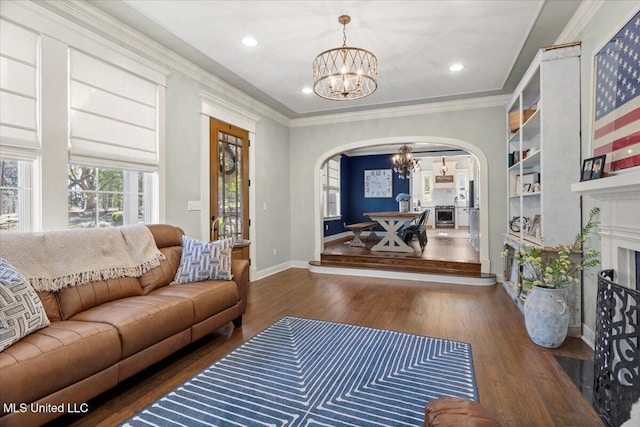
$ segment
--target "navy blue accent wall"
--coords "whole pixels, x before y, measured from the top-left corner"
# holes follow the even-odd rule
[[[393,173],[392,197],[386,198],[364,198],[364,170],[381,169],[391,169],[391,154],[380,155],[349,157],[342,154],[341,161],[341,219],[324,221],[324,237],[341,233],[345,231],[343,224],[351,224],[371,220],[362,213],[368,212],[398,211],[398,202],[394,199],[398,193],[410,193],[409,179],[400,179],[397,173]]]
[[[392,193],[392,197],[386,198],[364,198],[364,170],[381,169],[391,169],[391,155],[386,154],[382,155],[362,156],[349,158],[348,181],[344,181],[350,189],[350,195],[349,202],[343,210],[343,216],[347,224],[370,221],[370,218],[363,215],[363,213],[368,212],[398,211],[398,203],[395,199],[396,195],[400,193],[409,193],[409,179],[400,179],[397,173],[393,173]]]

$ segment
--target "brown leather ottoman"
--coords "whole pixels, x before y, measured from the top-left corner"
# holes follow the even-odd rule
[[[455,397],[448,397],[433,400],[426,404],[425,409],[425,418],[424,427],[500,427],[500,425],[487,410],[478,403],[474,401]]]

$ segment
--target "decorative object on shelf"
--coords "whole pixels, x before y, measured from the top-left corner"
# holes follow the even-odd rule
[[[640,99],[640,80],[636,79],[640,71],[640,63],[638,59],[640,48],[638,41],[640,34],[640,12],[638,12],[594,55],[594,97],[592,107],[594,113],[592,125],[593,133],[593,156],[611,154],[611,160],[606,172],[633,167],[640,165],[640,155],[637,150],[637,140],[633,136],[637,131],[640,119],[633,111],[637,111]]]
[[[527,230],[529,236],[531,236],[537,239],[540,239],[540,233],[541,215],[537,214],[534,217]]]
[[[584,159],[582,169],[580,181],[585,181],[594,179],[598,179],[602,177],[605,166],[606,160],[606,155],[601,155],[595,157]]]
[[[593,406],[607,425],[638,425],[625,423],[639,404],[632,405],[640,398],[640,353],[637,348],[640,338],[640,320],[637,314],[640,303],[640,291],[613,282],[613,270],[602,270],[598,276],[598,286],[596,308],[594,362]]]
[[[392,197],[392,171],[389,169],[379,169],[375,170],[364,170],[364,198],[387,198]]]
[[[521,175],[516,175],[515,178],[514,195],[520,195],[521,193],[525,193],[529,192],[532,184],[537,181],[539,182],[540,178],[538,173],[526,173]]]
[[[562,289],[547,288],[534,286],[528,294],[524,304],[524,313],[526,329],[530,337],[535,344],[548,348],[557,348],[563,343],[567,335],[569,320],[569,312],[567,309],[567,303],[563,295]]]
[[[396,196],[396,200],[399,204],[399,212],[407,212],[409,211],[409,207],[410,195],[406,193],[400,193]]]
[[[377,57],[368,50],[352,47],[347,47],[346,40],[346,26],[351,20],[349,15],[341,15],[338,19],[339,23],[343,25],[343,43],[342,47],[328,50],[321,53],[316,57],[313,63],[313,90],[318,96],[330,100],[345,101],[363,98],[373,93],[377,88]]]
[[[405,179],[409,177],[412,172],[416,172],[420,170],[420,161],[412,157],[411,153],[412,149],[405,144],[398,149],[398,153],[392,156],[392,166],[394,171],[399,174],[400,179]]]
[[[522,116],[522,125],[537,111],[533,109],[526,109],[521,111],[517,111],[509,113],[509,128],[511,133],[514,133],[518,131],[520,127],[520,116]]]
[[[442,161],[442,165],[440,169],[441,174],[442,176],[446,176],[448,171],[448,167],[447,167],[445,162],[445,158],[443,156]]]
[[[532,192],[537,193],[541,192],[541,186],[540,182],[534,182],[532,186]]]
[[[525,302],[524,309],[525,322],[529,335],[536,344],[546,347],[554,348],[560,345],[555,337],[559,327],[563,328],[565,339],[567,331],[569,314],[566,310],[566,304],[573,284],[579,284],[582,270],[596,267],[599,263],[599,254],[594,248],[590,247],[583,252],[583,245],[589,240],[591,231],[600,223],[596,218],[599,213],[599,208],[595,207],[590,213],[589,220],[577,235],[573,244],[547,248],[536,246],[525,246],[514,251],[514,258],[521,267],[519,273],[523,288],[529,285],[532,289]],[[539,290],[539,298],[534,303],[530,304],[532,297]],[[563,294],[563,298],[561,303],[558,294]],[[546,290],[557,290],[560,292],[546,292]],[[546,324],[548,331],[541,331]]]
[[[531,220],[527,217],[514,216],[510,221],[509,223],[509,227],[512,232],[517,233],[524,229],[524,230],[528,229],[530,221]]]

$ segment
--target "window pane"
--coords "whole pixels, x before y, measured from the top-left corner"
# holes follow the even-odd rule
[[[19,189],[8,189],[4,188],[0,190],[0,231],[20,231],[19,210]]]
[[[7,187],[18,187],[18,161],[6,160],[2,160],[0,163],[0,187],[4,188]]]
[[[115,170],[99,169],[99,190],[106,191],[117,191],[122,192],[124,187],[123,186],[123,180],[124,172],[120,170]]]
[[[95,168],[74,165],[70,165],[68,175],[68,187],[70,191],[91,190],[96,190],[96,177]]]
[[[68,224],[70,228],[83,227],[95,227],[96,219],[96,196],[95,192],[71,191],[69,192],[68,211]]]
[[[86,167],[78,165],[69,165],[69,172],[68,227],[105,227],[145,223],[145,216],[146,210],[151,208],[144,205],[145,201],[152,199],[144,192],[152,190],[152,179],[147,184],[147,174],[137,171],[127,171]]]
[[[105,227],[123,225],[124,216],[123,207],[123,201],[124,195],[121,193],[115,193],[107,194],[103,193],[99,195],[100,214],[99,217],[99,227]]]
[[[242,223],[243,211],[242,188],[242,170],[243,166],[242,149],[242,139],[220,132],[219,135],[219,152],[218,162],[219,166],[218,181],[218,214],[222,222],[219,228],[219,233],[220,237],[231,237],[242,239]]]

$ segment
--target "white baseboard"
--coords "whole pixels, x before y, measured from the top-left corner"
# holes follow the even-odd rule
[[[255,273],[251,276],[251,281],[255,281],[272,275],[288,269],[294,266],[295,261],[290,261],[283,263],[265,269],[258,271],[254,269]]]
[[[592,350],[595,350],[595,333],[593,330],[583,323],[582,328],[583,332],[582,337],[581,337],[584,342],[587,343]]]

